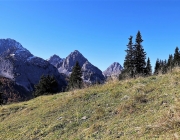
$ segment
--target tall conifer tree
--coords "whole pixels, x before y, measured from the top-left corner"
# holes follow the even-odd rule
[[[169,56],[167,64],[168,69],[172,72],[173,64],[174,59],[173,61],[173,55],[172,54],[170,55]]]
[[[173,61],[174,65],[175,66],[179,66],[180,64],[180,56],[179,49],[180,48],[176,47],[174,55],[174,63]]]
[[[143,48],[142,44],[143,40],[140,32],[139,30],[136,36],[136,40],[134,54],[135,54],[134,57],[134,62],[136,70],[136,73],[139,74],[143,74],[145,69],[146,63],[145,61],[146,57],[146,53]]]
[[[160,69],[160,63],[159,59],[157,59],[155,65],[154,74],[158,74]]]
[[[148,76],[152,75],[152,68],[149,57],[148,58],[146,66],[146,75]]]
[[[68,88],[71,89],[81,88],[82,86],[82,80],[81,76],[82,78],[82,73],[81,68],[78,62],[78,60],[73,68],[72,72],[70,76],[69,81]]]
[[[4,93],[0,92],[0,105],[4,104],[3,103],[3,94]],[[0,82],[0,90],[2,90],[2,82]]]
[[[125,50],[127,54],[126,55],[124,62],[124,69],[127,71],[125,72],[129,72],[127,73],[132,77],[133,77],[134,63],[134,52],[133,41],[132,40],[133,36],[130,36],[128,45],[127,46],[127,50]]]

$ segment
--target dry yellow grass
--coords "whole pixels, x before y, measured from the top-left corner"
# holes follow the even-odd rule
[[[180,69],[174,69],[173,72],[165,75],[153,76],[146,78],[140,78],[122,81],[112,81],[102,85],[97,85],[85,89],[62,93],[58,94],[39,97],[30,101],[7,105],[0,107],[0,140],[69,140],[85,140],[83,139],[91,140],[100,139],[104,140],[123,139],[168,139],[180,139]]]

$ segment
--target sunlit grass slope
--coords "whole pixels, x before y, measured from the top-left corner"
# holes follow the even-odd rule
[[[180,139],[180,69],[176,69],[171,73],[165,75],[153,76],[146,78],[139,78],[130,80],[111,82],[104,85],[98,85],[88,88],[71,92],[62,93],[54,95],[44,96],[25,102],[8,105],[0,107],[0,140],[30,140],[28,139],[37,140],[85,140],[83,139],[91,140],[100,139],[104,140],[125,139],[131,140],[134,139]]]

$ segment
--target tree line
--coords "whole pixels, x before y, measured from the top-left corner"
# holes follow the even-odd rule
[[[176,47],[175,50],[174,55],[170,54],[167,61],[166,59],[164,60],[162,60],[158,58],[156,61],[155,66],[154,73],[155,75],[160,74],[164,74],[168,72],[171,72],[174,67],[179,67],[180,65],[180,52],[178,47]]]
[[[164,74],[168,72],[171,72],[174,67],[179,67],[180,65],[180,52],[178,47],[175,48],[175,50],[174,55],[170,54],[168,60],[162,60],[158,58],[156,61],[154,71],[154,73],[152,73],[152,68],[149,56],[146,62],[146,53],[142,45],[143,40],[141,34],[139,30],[136,36],[135,43],[133,43],[133,36],[128,37],[129,41],[127,45],[127,49],[125,50],[126,54],[123,66],[124,66],[124,68],[119,76],[119,80],[125,79],[128,78],[132,78],[140,76],[149,76],[153,74],[156,75],[160,74]]]
[[[149,56],[146,62],[146,53],[142,45],[143,40],[140,32],[139,30],[136,36],[135,43],[133,43],[133,36],[131,36],[129,37],[129,41],[127,45],[126,54],[124,62],[124,68],[119,76],[119,78],[120,80],[128,78],[131,78],[139,76],[150,76],[152,73],[152,68]]]

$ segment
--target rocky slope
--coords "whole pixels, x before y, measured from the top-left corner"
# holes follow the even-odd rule
[[[109,77],[118,77],[121,72],[123,69],[123,67],[117,62],[115,62],[109,66],[103,73],[103,74],[106,78]]]
[[[63,73],[67,75],[68,76],[70,75],[74,66],[76,62],[77,61],[78,61],[82,69],[82,77],[84,81],[88,83],[93,83],[91,84],[98,82],[102,83],[104,81],[104,77],[101,70],[100,70],[95,66],[90,63],[79,51],[76,50],[70,54],[64,59],[62,63],[61,64],[61,59],[60,62],[54,63],[52,63],[56,61],[52,59],[48,59],[50,63],[57,67],[59,72],[59,73]],[[57,58],[56,56],[55,59]],[[52,56],[51,58],[53,58]]]
[[[27,91],[32,92],[34,87],[34,85],[38,83],[41,76],[44,75],[54,75],[57,80],[59,84],[59,90],[63,90],[64,87],[65,89],[66,83],[63,75],[59,74],[58,70],[52,65],[49,62],[42,59],[33,55],[19,43],[16,41],[12,39],[0,39],[0,76],[8,78],[14,81],[15,81],[16,84],[21,86],[25,88]]]

